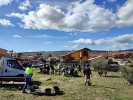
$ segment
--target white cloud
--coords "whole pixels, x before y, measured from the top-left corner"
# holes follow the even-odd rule
[[[68,38],[64,36],[65,37],[53,37],[56,38],[61,39]]]
[[[28,50],[30,51],[26,51],[29,52],[33,52],[33,50]]]
[[[106,40],[107,39],[97,39],[99,40],[95,40],[94,43],[96,45],[104,45]]]
[[[124,44],[128,43],[129,44],[133,44],[133,34],[127,34],[123,35],[116,37],[105,40],[109,43],[111,42],[115,44],[116,43]]]
[[[83,2],[80,1],[82,0],[80,0],[76,2],[72,2],[67,8],[67,11],[65,12],[56,6],[56,5],[52,7],[52,6],[44,4],[40,4],[40,5],[35,11],[31,11],[27,13],[29,14],[22,13],[24,14],[14,13],[12,13],[6,16],[11,17],[16,17],[20,18],[22,23],[19,23],[20,27],[27,29],[31,29],[29,28],[36,29],[51,29],[63,31],[67,31],[74,32],[72,31],[91,32],[95,32],[100,31],[107,30],[113,27],[118,27],[120,28],[125,26],[129,26],[133,25],[133,10],[132,3],[133,5],[133,0],[127,0],[123,6],[119,7],[118,6],[118,10],[115,15],[112,11],[112,9],[107,9],[104,7],[99,6],[95,4],[94,5],[94,0],[87,0]],[[116,0],[108,0],[113,2]],[[69,34],[72,35],[72,33]]]
[[[0,7],[6,5],[10,4],[13,0],[0,0]]]
[[[24,0],[26,1],[22,2],[18,8],[21,10],[24,10],[22,11],[29,9],[27,8],[31,6],[29,0]]]
[[[25,14],[13,13],[9,14],[6,14],[7,17],[14,17],[23,18],[24,15],[25,17]]]
[[[124,35],[119,36],[112,38],[105,38],[96,40],[86,39],[82,39],[81,37],[81,39],[70,41],[76,44],[92,45],[101,45],[112,44],[113,46],[108,49],[113,49],[111,50],[115,49],[114,50],[120,49],[124,49],[129,48],[133,46],[133,34],[126,34]]]
[[[71,49],[69,48],[75,49],[80,47],[76,44],[76,45],[71,46],[67,45],[63,46],[64,48],[68,48]]]
[[[51,44],[53,42],[44,42],[44,44]]]
[[[69,33],[69,35],[77,35],[76,31],[75,33]]]
[[[27,15],[25,14],[11,13],[9,16],[21,18],[22,24],[21,22],[20,27],[26,28],[39,29],[51,29],[67,31],[75,31],[89,32],[93,32],[103,30],[107,30],[113,26],[116,20],[116,16],[109,10],[93,4],[94,0],[87,0],[84,2],[80,2],[80,1],[72,3],[68,8],[66,12],[66,13],[62,11],[59,8],[50,6],[45,4],[41,4],[35,11],[30,11]]]
[[[93,45],[94,45],[94,42],[90,39],[83,39],[81,38],[78,40],[71,41],[74,43],[79,44],[85,44],[88,45],[86,44]]]
[[[130,48],[132,48],[133,45],[131,44],[125,43],[121,44],[117,43],[119,44],[115,44],[110,47],[107,48],[110,50],[124,50]]]
[[[4,19],[0,19],[0,24],[4,26],[15,26],[12,24],[11,23],[9,20]]]
[[[117,0],[106,0],[109,2],[115,2]]]
[[[123,6],[118,8],[117,17],[118,17],[118,21],[116,23],[117,26],[121,28],[122,27],[126,26],[130,26],[133,25],[133,0],[127,0],[125,4],[123,4]]]
[[[78,48],[78,45],[74,45],[74,46],[71,47],[73,48]]]
[[[15,35],[12,37],[17,38],[23,38],[19,35]]]
[[[51,37],[51,36],[44,34],[45,35],[41,35],[29,36],[27,37],[38,38],[46,38]]]
[[[66,48],[70,48],[69,47],[68,45],[66,45],[62,47]]]

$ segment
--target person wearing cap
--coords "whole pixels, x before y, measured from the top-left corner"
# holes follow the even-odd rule
[[[91,70],[88,64],[86,64],[84,70],[83,71],[85,78],[85,86],[86,84],[90,85],[91,84],[90,81],[90,75],[92,75]]]
[[[30,81],[31,83],[31,77],[33,76],[33,72],[31,66],[31,64],[28,64],[30,65],[26,68],[25,73],[25,84],[22,90],[22,93],[26,93],[25,90],[26,89],[28,84],[29,84]],[[30,91],[31,91],[31,90],[30,89]]]

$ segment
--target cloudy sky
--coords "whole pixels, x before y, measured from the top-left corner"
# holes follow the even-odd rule
[[[133,0],[0,0],[0,48],[8,50],[12,50],[15,52],[19,52],[42,51],[47,51],[70,50],[77,50],[86,47],[92,50],[118,50],[123,49],[121,50],[133,48]]]

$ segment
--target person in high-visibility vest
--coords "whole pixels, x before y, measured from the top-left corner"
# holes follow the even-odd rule
[[[28,84],[29,84],[30,81],[31,83],[31,77],[33,76],[33,72],[31,66],[31,64],[28,64],[30,65],[26,68],[25,73],[25,84],[22,90],[22,93],[26,93],[25,89],[26,89]],[[31,90],[30,91],[31,93]]]

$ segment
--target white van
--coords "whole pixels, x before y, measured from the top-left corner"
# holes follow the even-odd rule
[[[11,77],[9,76],[14,77],[23,77],[24,75],[24,73],[25,69],[20,65],[16,59],[12,58],[1,58],[0,61],[0,77],[4,76],[5,77],[6,76]]]

